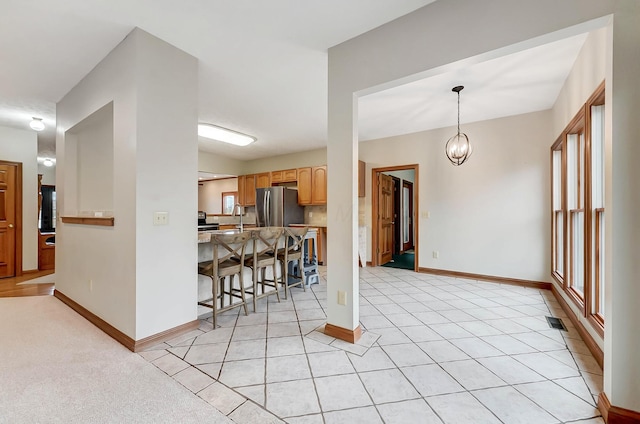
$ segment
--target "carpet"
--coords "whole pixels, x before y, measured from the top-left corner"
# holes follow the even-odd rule
[[[387,263],[382,265],[382,266],[386,267],[402,269],[406,269],[413,270],[415,262],[415,253],[405,253],[400,255],[393,255],[391,261]]]
[[[0,298],[0,423],[200,423],[204,422],[227,423],[233,422],[210,405],[138,355],[131,352],[99,330],[53,296],[34,296],[35,297]]]

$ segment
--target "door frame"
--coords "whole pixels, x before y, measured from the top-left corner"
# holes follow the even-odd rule
[[[410,170],[414,171],[414,199],[413,235],[415,256],[414,265],[414,271],[418,272],[419,266],[418,262],[419,254],[419,223],[415,216],[419,216],[419,164],[409,164],[375,168],[372,169],[372,203],[371,207],[372,213],[372,250],[371,255],[372,261],[371,266],[379,266],[376,251],[378,244],[378,227],[377,223],[378,219],[378,174],[389,171]]]
[[[22,263],[23,261],[22,253],[23,237],[23,180],[22,163],[3,160],[0,160],[0,164],[5,165],[12,165],[16,166],[15,209],[15,247],[14,264],[15,270],[14,275],[18,277],[23,275]]]

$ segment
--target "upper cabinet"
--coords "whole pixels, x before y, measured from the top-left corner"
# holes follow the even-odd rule
[[[327,202],[327,167],[325,166],[316,167],[298,168],[297,172],[298,192],[298,203],[302,205],[325,205]]]
[[[262,173],[258,174],[255,175],[255,188],[266,188],[271,186],[271,181],[270,174],[271,173],[267,172],[266,173]],[[254,205],[255,203],[255,192],[254,194]]]
[[[271,184],[275,184],[293,182],[293,183],[297,182],[297,169],[289,169],[285,170],[273,171],[271,173]]]
[[[321,166],[319,167],[312,167],[312,205],[326,205],[327,201],[327,166]]]
[[[256,175],[250,175],[238,176],[238,202],[243,206],[254,206],[256,198]]]

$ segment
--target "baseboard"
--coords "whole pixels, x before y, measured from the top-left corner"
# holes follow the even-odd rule
[[[368,267],[372,267],[372,261],[366,261],[366,266]]]
[[[191,331],[199,327],[199,320],[195,320],[136,341],[111,325],[76,302],[59,291],[54,289],[54,296],[115,340],[133,352],[138,352],[148,347],[176,337],[184,333]]]
[[[130,350],[134,352],[135,345],[135,341],[131,338],[102,319],[79,304],[56,289],[54,292],[54,296],[60,300],[68,306],[108,335],[123,345]]]
[[[325,324],[324,333],[329,336],[351,343],[354,343],[358,341],[362,335],[362,330],[360,325],[353,330],[350,330],[327,323]]]
[[[31,269],[29,270],[23,270],[22,272],[23,276],[25,274],[31,274],[36,273],[40,271],[39,269]]]
[[[598,407],[606,424],[640,424],[640,412],[638,412],[618,407],[612,405],[604,392],[601,392],[598,398]]]
[[[552,286],[552,283],[528,280],[509,278],[462,272],[429,268],[420,267],[417,272],[461,278],[464,278],[485,281],[495,282],[503,284],[513,285],[536,288],[538,289],[551,290]]]
[[[556,287],[552,285],[552,292],[563,310],[569,318],[596,361],[602,370],[603,367],[604,354],[591,335],[577,318],[566,301],[558,291]]]
[[[177,337],[183,334],[197,329],[200,325],[200,321],[197,319],[195,320],[150,336],[136,341],[134,347],[133,351],[136,352],[142,351],[147,348],[152,346]]]

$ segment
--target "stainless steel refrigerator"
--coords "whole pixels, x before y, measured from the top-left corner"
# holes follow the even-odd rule
[[[256,219],[258,227],[267,227],[271,226],[284,227],[294,224],[302,224],[304,221],[304,210],[302,206],[298,205],[298,196],[297,189],[286,187],[276,186],[278,187],[258,188],[256,191]]]

